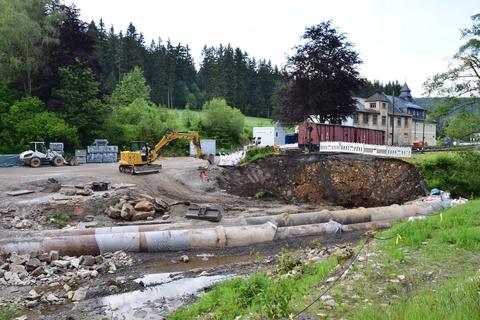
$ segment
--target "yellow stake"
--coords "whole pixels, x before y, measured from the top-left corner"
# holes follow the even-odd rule
[[[399,241],[403,238],[399,235],[401,234],[397,234],[396,241],[396,245],[398,245]]]
[[[443,215],[444,214],[440,213],[440,222],[443,222]]]

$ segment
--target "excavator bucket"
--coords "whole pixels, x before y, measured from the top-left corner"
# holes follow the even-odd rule
[[[222,214],[221,210],[213,208],[207,207],[203,207],[201,208],[188,208],[186,215],[186,218],[202,220],[205,220],[214,222],[218,222],[222,219]]]

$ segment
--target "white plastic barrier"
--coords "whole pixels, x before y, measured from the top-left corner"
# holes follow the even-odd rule
[[[411,157],[412,151],[411,147],[400,147],[380,145],[374,145],[357,143],[343,142],[320,142],[319,147],[319,152],[340,152],[351,153],[366,154],[378,156],[395,157]]]

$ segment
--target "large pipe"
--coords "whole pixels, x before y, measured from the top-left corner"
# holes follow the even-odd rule
[[[350,224],[386,220],[394,220],[411,216],[414,216],[418,214],[427,215],[439,210],[441,207],[437,204],[417,203],[419,204],[399,205],[395,205],[383,207],[367,208],[361,208],[333,211],[324,210],[319,212],[313,212],[294,214],[284,214],[268,216],[254,217],[246,218],[247,224],[251,225],[262,224],[270,221],[280,227],[311,224],[325,223],[332,220],[342,224]]]
[[[277,227],[269,222],[262,225],[252,226],[227,227],[219,226],[214,228],[198,229],[170,230],[143,232],[108,232],[103,228],[97,229],[95,234],[44,238],[40,241],[33,241],[9,243],[0,245],[0,252],[4,253],[13,252],[21,253],[28,252],[47,252],[55,249],[62,255],[69,255],[76,256],[90,254],[94,255],[121,250],[129,252],[146,252],[175,251],[193,249],[202,249],[247,246],[253,244],[273,241]]]

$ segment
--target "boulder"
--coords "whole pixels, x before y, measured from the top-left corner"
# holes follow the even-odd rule
[[[134,207],[136,211],[149,211],[147,212],[154,210],[154,204],[146,200],[141,200]]]
[[[30,258],[30,256],[29,254],[19,255],[15,253],[12,253],[10,256],[10,260],[12,264],[14,264],[18,265],[26,263]]]
[[[119,209],[113,206],[109,206],[105,211],[106,215],[113,219],[120,219],[121,217],[121,209]]]
[[[41,261],[37,258],[31,258],[26,262],[25,267],[26,265],[26,270],[30,272],[34,270],[40,266],[41,265]]]
[[[169,210],[169,204],[160,198],[156,197],[158,198],[155,198],[155,210],[158,212],[165,212]]]
[[[135,211],[133,206],[128,203],[125,203],[122,208],[121,213],[121,215],[122,219],[127,220],[131,220],[132,216],[133,216]]]
[[[75,291],[72,297],[72,301],[80,301],[85,299],[87,294],[88,290],[86,287],[82,287]]]
[[[65,268],[69,266],[70,265],[70,261],[64,260],[53,260],[51,263],[51,265],[56,266],[61,268]]]
[[[81,264],[85,266],[93,266],[96,262],[96,258],[91,255],[84,255],[81,260]]]
[[[37,277],[44,273],[44,269],[43,266],[40,266],[38,267],[30,273],[30,276],[35,277]]]
[[[131,220],[134,221],[145,220],[148,218],[153,218],[155,214],[155,210],[151,210],[153,211],[136,211]]]
[[[155,200],[152,196],[145,194],[141,194],[140,196],[141,198],[146,200],[150,202],[154,202]]]

